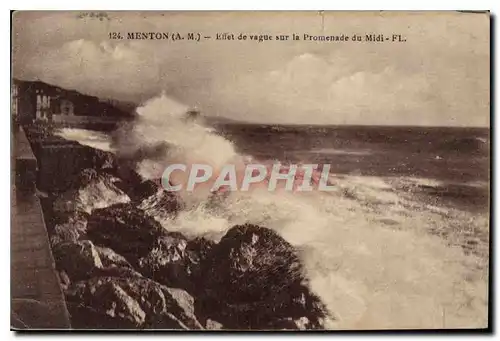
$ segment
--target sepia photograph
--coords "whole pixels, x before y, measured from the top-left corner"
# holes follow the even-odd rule
[[[11,11],[11,180],[10,273],[11,331],[48,330],[323,331],[433,331],[442,330],[485,331],[489,330],[490,262],[490,36],[491,14],[485,11]]]

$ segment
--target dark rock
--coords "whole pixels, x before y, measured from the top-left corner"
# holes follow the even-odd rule
[[[179,211],[183,209],[183,204],[175,193],[167,191],[160,187],[151,195],[140,202],[139,207],[145,211],[149,215],[156,218],[158,221],[163,222],[168,221],[176,216]]]
[[[98,310],[104,311],[111,317],[115,317],[126,320],[135,326],[140,327],[145,321],[146,315],[137,301],[134,299],[117,284],[112,282],[108,282],[96,289],[99,291],[94,294],[100,298],[99,301]]]
[[[143,275],[132,268],[128,267],[116,266],[110,266],[112,267],[95,268],[90,277],[111,277],[132,278],[143,278]]]
[[[58,199],[58,194],[51,194],[47,197],[41,197],[40,200],[42,208],[44,214],[44,218],[48,231],[50,234],[54,233],[55,226],[67,224],[70,225],[77,224],[78,229],[85,230],[86,224],[89,214],[85,212],[81,211],[73,211],[65,209],[61,211],[57,210],[54,210],[54,202]]]
[[[276,288],[282,291],[294,283],[299,282],[303,279],[300,261],[293,247],[273,230],[253,225],[241,225],[231,228],[216,246],[212,248],[211,252],[203,264],[204,275],[208,275],[205,284],[209,291],[221,289],[229,302],[237,302],[241,300],[249,302],[261,301],[277,294]],[[252,283],[252,286],[241,287],[241,282]]]
[[[85,159],[85,164],[90,168],[101,170],[113,170],[118,167],[117,160],[114,154],[110,152],[90,147],[91,146],[84,146],[82,152]]]
[[[121,167],[118,173],[120,180],[114,184],[127,194],[130,198],[132,202],[137,204],[149,214],[153,216],[159,215],[160,218],[173,218],[183,206],[183,204],[179,196],[175,193],[166,191],[161,184],[161,179],[144,179],[133,170],[130,165],[126,165],[126,162],[124,161],[125,166]]]
[[[202,329],[202,325],[198,321],[194,314],[194,299],[187,293],[180,289],[172,289],[145,278],[132,278],[98,277],[85,281],[81,281],[73,284],[66,294],[69,305],[91,307],[97,316],[107,315],[112,318],[109,324],[113,326],[120,325],[137,328],[164,327],[177,328]],[[77,321],[77,324],[93,324],[93,321]],[[176,326],[175,320],[179,321]]]
[[[187,326],[171,313],[160,313],[162,314],[155,315],[152,320],[148,325],[148,329],[155,329],[178,330],[191,330]]]
[[[180,287],[184,288],[189,281],[189,274],[185,265],[185,249],[187,244],[187,240],[181,234],[174,233],[164,236],[156,240],[151,250],[146,256],[139,259],[138,266],[139,271],[148,277],[163,284],[175,287]]]
[[[96,268],[92,274],[92,277],[125,277],[123,278],[132,277],[144,277],[140,273],[133,269],[132,265],[123,256],[118,254],[114,250],[105,247],[95,246],[95,247],[103,265],[103,268]]]
[[[288,320],[292,321],[307,318],[307,329],[323,328],[323,321],[328,315],[327,309],[321,302],[308,288],[300,261],[293,247],[273,230],[249,224],[232,227],[218,244],[214,247],[202,263],[200,271],[196,276],[203,286],[197,295],[200,299],[197,309],[200,315],[220,321],[227,329],[269,329],[275,322]]]
[[[50,242],[53,247],[60,243],[69,242],[76,242],[80,237],[80,230],[75,225],[66,223],[67,224],[57,225],[55,226],[52,234],[50,237]]]
[[[46,226],[48,232],[51,245],[54,246],[63,242],[75,242],[80,239],[85,235],[88,216],[87,212],[73,211],[55,211],[54,206],[55,196],[51,195],[40,199]]]
[[[170,287],[181,288],[193,293],[195,284],[193,281],[192,276],[197,270],[201,261],[206,255],[208,251],[213,244],[203,238],[199,238],[189,241],[181,234],[173,232],[159,238],[155,243],[148,255],[140,259],[138,268],[144,275]]]
[[[172,307],[170,312],[175,316],[181,321],[190,329],[203,329],[203,327],[200,323],[195,315],[195,301],[193,297],[188,293],[182,289],[174,288],[170,288],[162,286],[165,296],[168,305]]]
[[[146,180],[139,183],[128,189],[128,193],[130,197],[133,201],[137,201],[139,202],[157,193],[160,188],[160,183],[152,180]]]
[[[53,248],[53,252],[57,268],[60,270],[64,270],[71,280],[74,281],[89,278],[95,269],[103,267],[100,257],[92,242],[87,240],[74,242],[67,242],[58,244]]]
[[[132,268],[132,265],[126,260],[127,259],[110,248],[99,246],[95,246],[98,254],[104,267],[125,267]]]
[[[87,228],[87,236],[98,245],[112,248],[114,250],[125,257],[131,264],[135,266],[139,258],[147,255],[159,237],[168,234],[155,219],[148,216],[141,210],[129,204],[117,204],[106,208],[94,210],[88,221]]]
[[[208,239],[201,237],[196,238],[188,241],[186,248],[187,257],[190,259],[191,263],[196,264],[200,264],[208,255],[216,243]]]
[[[146,315],[139,303],[126,292],[118,285],[112,281],[108,281],[96,286],[92,286],[89,292],[85,292],[86,298],[77,296],[82,293],[82,282],[77,283],[78,288],[76,290],[72,288],[66,292],[67,304],[68,310],[71,316],[71,323],[73,328],[98,329],[134,329],[141,328],[145,321]]]
[[[106,173],[98,173],[93,169],[84,169],[79,175],[73,188],[64,192],[60,193],[54,201],[53,206],[53,210],[60,213],[71,213],[76,211],[90,213],[95,209],[108,207],[114,204],[121,203],[126,203],[130,202],[130,198],[114,184],[118,179]]]
[[[280,319],[274,321],[270,321],[269,326],[265,329],[276,330],[305,330],[310,329],[310,322],[308,318],[306,317],[300,317],[302,318],[294,319],[290,318]]]

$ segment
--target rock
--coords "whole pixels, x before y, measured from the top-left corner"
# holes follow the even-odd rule
[[[179,211],[183,208],[183,205],[178,197],[175,193],[167,191],[160,187],[156,191],[155,193],[148,197],[142,200],[139,205],[139,208],[143,209],[147,214],[155,218],[160,222],[168,224],[169,221],[176,216]]]
[[[53,233],[50,237],[50,242],[53,247],[60,243],[67,242],[76,242],[80,237],[80,232],[78,228],[72,224],[63,224],[59,225],[55,225]]]
[[[159,181],[145,180],[130,188],[128,193],[133,201],[140,202],[145,199],[157,193],[161,186]]]
[[[204,260],[207,256],[216,243],[208,239],[201,237],[196,237],[195,239],[189,240],[186,248],[188,256],[193,264],[197,264]]]
[[[193,329],[203,329],[203,326],[200,324],[195,315],[194,298],[190,294],[185,291],[181,289],[175,288],[170,288],[163,286],[164,292],[168,305],[173,306],[172,311],[178,319],[184,323],[188,328]]]
[[[171,286],[184,288],[189,280],[189,276],[185,264],[185,249],[188,241],[180,234],[176,233],[171,233],[156,240],[151,250],[146,256],[139,259],[138,266],[139,271],[148,277],[160,283]]]
[[[302,318],[295,319],[295,320],[291,318],[280,319],[275,321],[270,321],[268,328],[268,329],[277,330],[305,330],[310,329],[309,327],[310,323],[309,319],[306,317],[300,317]]]
[[[146,256],[151,249],[158,238],[167,233],[157,221],[147,215],[141,210],[129,204],[118,204],[108,207],[94,210],[88,221],[87,228],[87,236],[98,245],[108,247],[114,250],[125,257],[135,267],[139,258]]]
[[[75,281],[88,278],[92,274],[94,270],[103,267],[100,257],[92,242],[87,240],[75,242],[67,242],[58,244],[53,248],[53,252],[57,268],[60,270],[64,270],[71,280]]]
[[[140,273],[136,271],[128,261],[123,256],[118,254],[113,250],[107,247],[95,246],[95,247],[103,265],[103,268],[95,269],[91,276],[95,277],[121,277],[125,278],[130,277],[144,277]]]
[[[95,268],[90,277],[110,277],[131,278],[143,278],[143,275],[132,268],[128,267],[116,266],[110,266],[112,267]]]
[[[53,204],[53,210],[57,212],[73,212],[77,211],[90,213],[95,209],[108,207],[114,204],[121,203],[126,203],[130,202],[130,198],[114,184],[118,179],[106,173],[98,173],[93,169],[85,169],[79,175],[77,182],[78,186],[76,184],[70,189],[58,195]]]
[[[328,315],[327,307],[307,288],[307,280],[304,276],[301,263],[293,247],[273,230],[249,224],[232,227],[218,244],[213,247],[201,265],[200,272],[195,277],[203,286],[196,295],[200,298],[197,307],[199,315],[219,321],[228,329],[264,329],[287,320],[293,321],[303,318],[308,318],[307,329],[323,328],[323,321]]]
[[[117,284],[112,282],[106,282],[105,284],[97,288],[95,295],[99,297],[98,305],[97,306],[98,310],[105,312],[108,316],[125,320],[129,322],[136,327],[140,327],[145,322],[146,314],[141,308],[138,302],[130,296]]]
[[[121,321],[126,325],[131,322],[137,328],[147,328],[163,326],[180,329],[202,329],[202,325],[198,321],[194,315],[194,299],[187,293],[180,289],[172,289],[151,280],[143,278],[132,278],[98,277],[85,281],[81,281],[73,284],[66,294],[67,301],[72,305],[90,307],[99,315],[106,315],[113,318],[108,324],[115,325],[116,320]]]
[[[188,241],[182,234],[174,232],[161,237],[157,240],[148,255],[139,260],[138,268],[144,275],[170,287],[186,289],[189,292],[193,292],[195,284],[192,280],[192,276],[197,270],[201,260],[205,257],[209,249],[214,244],[202,238],[197,238],[194,240]]]
[[[146,318],[146,314],[137,301],[129,295],[118,285],[111,281],[107,281],[98,286],[93,286],[90,291],[85,293],[87,297],[74,296],[83,293],[72,288],[66,292],[67,305],[71,318],[71,324],[73,328],[92,329],[136,329],[142,327]],[[80,289],[83,282],[76,283]]]
[[[58,272],[61,288],[65,291],[68,289],[71,283],[71,281],[68,276],[66,272],[63,270]]]
[[[207,319],[205,328],[209,330],[220,330],[224,328],[222,324],[214,320],[208,319]]]
[[[88,214],[84,212],[74,211],[76,212],[48,212],[45,215],[46,209],[44,212],[47,224],[47,228],[49,232],[51,245],[54,246],[62,242],[75,242],[85,237]]]
[[[83,154],[85,158],[85,163],[88,164],[88,168],[91,168],[101,170],[113,170],[117,168],[117,161],[115,156],[113,153],[94,148],[88,146],[84,146],[81,154]]]
[[[113,250],[109,248],[100,246],[95,246],[96,249],[99,256],[104,267],[125,267],[132,268],[132,266],[122,255],[118,254]]]
[[[274,231],[254,225],[241,225],[231,228],[216,246],[212,248],[211,252],[203,263],[203,272],[205,276],[205,285],[209,290],[222,291],[229,302],[238,302],[243,296],[249,302],[262,301],[277,294],[277,288],[280,292],[293,284],[302,280],[302,268],[298,257],[292,246]],[[241,286],[242,282],[252,283],[252,286]]]
[[[155,329],[178,330],[191,330],[187,326],[171,313],[163,313],[154,316],[152,321],[149,323],[148,328],[151,329]]]

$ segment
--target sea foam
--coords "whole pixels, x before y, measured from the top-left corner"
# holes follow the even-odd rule
[[[251,223],[274,229],[298,249],[305,266],[312,290],[321,297],[336,318],[328,323],[330,328],[343,329],[432,328],[474,328],[487,326],[487,260],[465,254],[459,246],[451,245],[442,239],[427,232],[434,225],[458,226],[464,222],[462,215],[439,214],[399,192],[381,177],[335,177],[331,178],[339,190],[329,193],[314,192],[297,195],[292,193],[260,191],[230,193],[227,197],[216,200],[208,193],[181,193],[187,207],[174,219],[160,221],[165,228],[181,232],[189,236],[203,236],[217,240],[234,224]],[[184,114],[188,107],[163,95],[150,100],[136,110],[140,117],[135,122],[119,129],[112,138],[106,137],[109,149],[122,156],[136,156],[137,168],[144,177],[157,178],[168,164],[206,162],[216,168],[230,162],[245,164],[252,158],[237,154],[237,146],[198,123],[184,120]],[[61,136],[97,146],[95,139],[63,129]],[[476,220],[470,219],[466,224],[474,224]],[[479,228],[486,228],[481,220]]]

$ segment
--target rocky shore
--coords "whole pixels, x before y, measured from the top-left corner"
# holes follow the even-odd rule
[[[179,198],[157,186],[155,182],[143,179],[130,169],[125,169],[113,154],[86,147],[77,150],[84,153],[80,159],[81,171],[68,182],[64,191],[48,192],[42,200],[54,256],[74,328],[192,329],[269,330],[323,329],[325,319],[329,314],[320,299],[310,291],[301,263],[294,248],[274,231],[265,227],[248,224],[233,226],[218,243],[200,237],[191,239],[178,232],[170,231],[155,220],[155,214],[174,219],[183,206]]]

